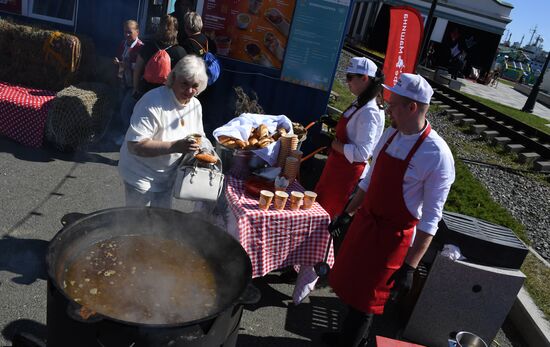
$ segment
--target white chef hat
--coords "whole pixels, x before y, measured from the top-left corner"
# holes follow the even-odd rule
[[[367,58],[363,57],[355,57],[351,59],[349,64],[346,70],[346,73],[365,75],[372,77],[376,76],[377,68],[376,64],[371,60]]]
[[[406,97],[421,103],[425,104],[429,104],[432,96],[434,92],[432,88],[428,82],[421,76],[417,74],[406,73],[402,73],[396,84],[392,87],[383,84],[384,88],[392,92],[401,96]]]

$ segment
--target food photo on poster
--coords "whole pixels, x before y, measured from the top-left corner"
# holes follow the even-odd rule
[[[245,1],[235,0],[213,0],[205,3],[203,10],[204,31],[215,40],[218,48],[218,54],[230,58],[270,68],[281,69],[289,36],[291,22],[295,5],[295,0],[278,1],[274,0],[249,0]]]

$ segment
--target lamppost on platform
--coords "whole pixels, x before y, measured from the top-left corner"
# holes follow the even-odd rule
[[[541,72],[537,80],[533,86],[526,102],[522,109],[523,112],[527,112],[532,113],[533,111],[539,90],[549,63],[550,57],[550,50],[549,52]]]

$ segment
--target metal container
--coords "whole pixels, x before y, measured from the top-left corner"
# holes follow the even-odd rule
[[[462,332],[458,332],[456,336],[457,347],[487,347],[487,344],[481,338],[474,334],[469,332],[463,331]]]
[[[114,208],[95,212],[88,215],[72,214],[63,217],[64,228],[54,237],[49,246],[47,257],[48,285],[47,316],[48,346],[78,346],[82,347],[123,346],[145,347],[150,346],[199,347],[235,347],[243,305],[259,301],[259,292],[251,284],[251,263],[246,253],[239,243],[222,230],[203,220],[197,214],[187,214],[173,210],[153,208]],[[80,314],[82,307],[66,293],[62,284],[65,266],[78,257],[80,253],[90,245],[116,236],[125,237],[129,235],[155,235],[164,239],[189,245],[205,257],[214,270],[220,293],[215,311],[210,315],[191,321],[162,324],[143,324],[122,320],[98,313],[85,318]]]
[[[228,173],[234,176],[242,179],[246,178],[255,170],[267,166],[266,162],[252,151],[251,150],[231,149],[217,143],[216,146],[216,152],[222,161],[224,174]]]

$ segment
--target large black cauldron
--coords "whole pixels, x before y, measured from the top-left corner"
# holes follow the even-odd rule
[[[153,208],[117,208],[99,211],[88,215],[72,214],[63,217],[64,228],[51,241],[47,256],[48,285],[47,314],[48,345],[57,347],[74,346],[138,347],[143,346],[235,346],[244,303],[258,302],[260,293],[251,284],[251,261],[239,243],[227,233],[202,219],[196,214],[188,214],[172,210]],[[117,237],[130,235],[151,235],[187,244],[200,253],[208,262],[214,272],[217,286],[224,293],[218,297],[217,308],[213,314],[193,321],[168,324],[143,324],[117,319],[96,313],[85,320],[80,313],[81,306],[67,295],[62,288],[62,273],[68,264],[92,244]]]

